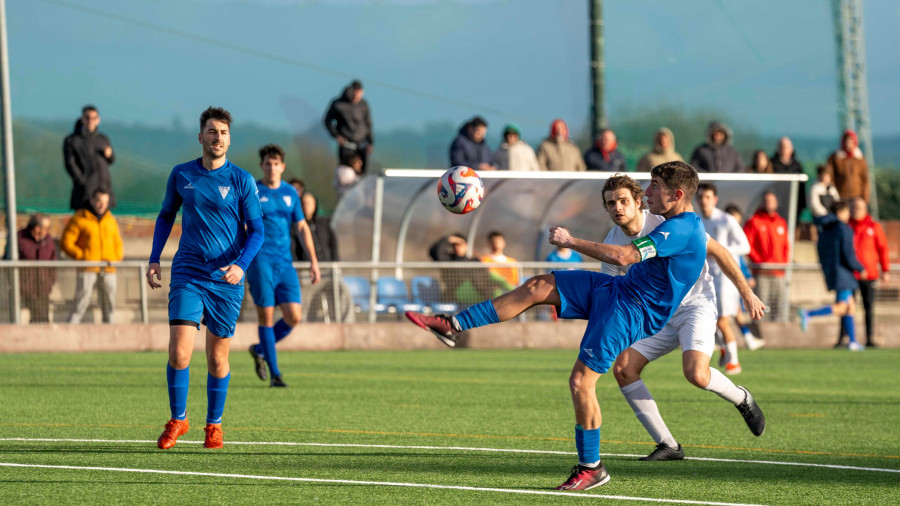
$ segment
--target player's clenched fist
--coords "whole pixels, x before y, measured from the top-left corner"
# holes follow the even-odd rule
[[[239,284],[243,278],[244,272],[242,268],[235,264],[233,264],[227,267],[220,268],[220,270],[225,271],[223,278],[226,282],[230,284],[235,285]]]
[[[154,289],[161,287],[161,284],[156,281],[161,281],[161,268],[159,263],[150,263],[147,270],[146,275],[147,280],[150,287]],[[155,276],[156,282],[154,279]]]
[[[554,245],[564,247],[569,247],[572,237],[567,229],[563,227],[551,227],[550,230],[549,242]]]

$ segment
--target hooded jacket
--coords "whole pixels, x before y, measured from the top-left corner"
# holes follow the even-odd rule
[[[663,127],[658,130],[654,136],[654,147],[640,159],[637,165],[636,171],[641,172],[649,172],[654,167],[660,164],[672,161],[683,161],[682,155],[675,151],[675,141],[673,133],[667,128]],[[670,141],[670,146],[666,149],[662,148],[656,139],[660,135],[664,135],[668,137]]]
[[[869,281],[879,279],[879,264],[882,272],[889,272],[890,266],[887,240],[884,231],[880,224],[873,220],[872,216],[868,215],[861,220],[850,219],[849,224],[854,234],[854,248],[858,259],[865,268],[866,278],[860,278],[859,274],[856,279],[864,279]]]
[[[857,139],[856,133],[848,129],[843,135],[841,141],[841,148],[833,153],[826,162],[827,169],[832,173],[834,184],[843,201],[858,197],[862,197],[866,202],[870,202],[870,187],[869,174],[866,160],[858,146],[849,153],[845,151],[843,147],[847,138]]]
[[[776,213],[769,214],[764,209],[760,209],[745,223],[744,232],[752,249],[748,255],[752,263],[787,263],[789,258],[789,245],[786,221]],[[784,270],[762,269],[754,268],[752,271],[755,276],[761,274],[776,277],[784,277]]]
[[[484,163],[491,164],[493,160],[492,152],[485,141],[477,142],[468,136],[468,122],[459,129],[458,134],[451,144],[449,151],[450,162],[451,166],[464,166],[477,169],[479,164]]]
[[[79,118],[75,124],[73,133],[65,138],[63,148],[65,168],[73,181],[73,187],[70,199],[70,209],[77,210],[89,204],[90,199],[96,189],[103,188],[110,193],[109,209],[114,209],[116,205],[115,195],[112,188],[109,166],[114,163],[115,155],[107,159],[104,154],[105,148],[111,145],[109,139],[99,131],[87,132]]]
[[[363,97],[357,104],[352,104],[353,92],[349,84],[336,99],[332,101],[325,115],[324,120],[325,127],[334,138],[341,136],[356,144],[365,143],[370,145],[374,144],[370,111],[368,103]]]
[[[857,258],[854,249],[853,231],[849,225],[838,220],[835,215],[829,214],[816,220],[821,230],[817,247],[820,262],[828,289],[836,291],[843,290],[858,290],[858,283],[854,273],[864,271],[864,267]]]
[[[699,172],[738,173],[744,171],[744,166],[736,149],[731,144],[732,132],[721,122],[712,122],[707,129],[707,142],[697,147],[692,154],[690,163]],[[725,132],[725,140],[721,145],[713,144],[713,133],[718,130]]]
[[[562,119],[553,120],[548,137],[543,140],[539,147],[537,156],[540,169],[546,171],[585,171],[586,167],[579,148],[568,138],[568,127]],[[562,139],[558,142],[556,138],[558,133],[562,135]]]
[[[67,224],[63,232],[60,243],[61,248],[67,255],[76,260],[117,262],[123,259],[124,254],[123,245],[119,228],[115,219],[108,210],[99,218],[90,210],[84,208],[77,211]],[[100,268],[96,267],[84,268],[84,272],[99,272]],[[116,269],[112,267],[103,267],[104,272],[114,273]]]

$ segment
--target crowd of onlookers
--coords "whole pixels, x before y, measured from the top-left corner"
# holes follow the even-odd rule
[[[100,116],[97,107],[87,105],[63,145],[65,167],[73,182],[70,205],[74,212],[60,238],[59,247],[68,257],[77,260],[116,262],[123,258],[122,237],[112,212],[116,204],[109,168],[116,158],[110,140],[98,130]],[[521,130],[514,124],[504,125],[501,144],[493,151],[485,140],[489,124],[477,115],[462,125],[449,147],[449,164],[469,166],[479,170],[628,172],[631,168],[620,150],[614,129],[603,129],[596,137],[592,147],[583,153],[569,137],[569,126],[560,118],[551,122],[548,136],[534,149],[521,138]],[[887,278],[888,266],[884,231],[867,213],[871,187],[868,169],[854,133],[848,130],[842,137],[840,146],[818,169],[818,178],[807,193],[805,185],[800,186],[800,211],[807,206],[818,226],[811,233],[813,240],[837,202],[852,202],[852,225],[857,256],[867,267],[857,275],[868,315],[874,298],[874,280],[879,278],[878,264]],[[330,104],[324,116],[324,126],[337,143],[338,165],[334,173],[333,186],[339,197],[365,174],[374,143],[370,110],[360,81],[352,81]],[[699,172],[793,174],[804,172],[789,138],[781,138],[771,156],[757,149],[749,164],[744,164],[738,151],[731,144],[731,130],[719,121],[708,125],[706,141],[695,148],[688,160]],[[752,247],[748,258],[754,264],[785,264],[789,257],[786,219],[778,214],[778,196],[766,191],[760,206],[742,226]],[[112,320],[115,308],[116,276],[114,266],[82,269],[77,275],[75,293],[68,322],[79,323],[96,289],[105,323]],[[314,238],[317,257],[322,262],[339,260],[337,242],[327,217],[320,215],[316,196],[298,179],[292,179]],[[38,212],[18,234],[20,260],[56,260],[57,244],[49,235],[50,219]],[[31,313],[31,321],[48,321],[48,296],[57,278],[54,269],[32,269],[22,274],[22,301]],[[488,271],[490,281],[482,286],[445,286],[445,296],[463,302],[474,297],[486,297],[509,289],[520,281],[517,268],[494,265]],[[632,169],[645,172],[661,163],[684,159],[676,149],[673,131],[663,127],[654,134],[652,147]],[[465,237],[451,234],[431,247],[431,258],[446,261],[472,260]],[[776,308],[783,289],[783,269],[755,269],[763,298]],[[492,232],[488,239],[491,251],[479,260],[495,264],[517,262],[504,254],[505,240],[501,232]],[[543,260],[565,262],[581,262],[579,253],[560,249]],[[297,236],[293,242],[294,257],[301,262],[310,258]]]

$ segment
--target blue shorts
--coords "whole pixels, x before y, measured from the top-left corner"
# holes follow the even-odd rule
[[[836,302],[846,302],[854,297],[854,290],[836,290]]]
[[[246,278],[249,285],[250,292],[255,304],[260,307],[271,307],[285,303],[301,303],[301,295],[298,275],[290,262],[270,262],[257,258],[251,264],[248,268]]]
[[[592,370],[601,374],[606,373],[622,351],[644,337],[644,318],[639,305],[620,292],[613,276],[595,272],[575,270],[553,272],[561,302],[560,306],[559,317],[566,319],[586,319],[588,324],[580,346],[579,359]]]
[[[243,283],[236,285],[232,285],[226,282],[203,279],[182,280],[172,280],[170,285],[168,310],[170,322],[177,320],[205,325],[212,334],[219,337],[233,337],[235,330],[235,325],[240,313],[245,289]]]

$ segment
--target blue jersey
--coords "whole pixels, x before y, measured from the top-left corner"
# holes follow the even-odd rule
[[[579,263],[583,262],[583,258],[579,253],[573,250],[569,250],[569,256],[564,259],[556,249],[547,256],[546,261],[550,262],[571,263]]]
[[[172,264],[172,280],[201,277],[218,280],[222,277],[219,268],[233,264],[240,256],[247,238],[245,222],[262,217],[256,188],[252,175],[228,161],[221,167],[211,171],[203,168],[201,158],[174,167],[169,177],[161,212],[174,215],[182,208],[182,236]]]
[[[620,287],[633,301],[641,306],[644,314],[644,336],[651,336],[659,332],[677,310],[681,302],[700,276],[706,261],[707,252],[706,248],[707,238],[705,229],[698,215],[692,212],[685,212],[666,220],[646,236],[633,241],[642,256],[642,261],[632,266],[626,275],[614,278]]]
[[[265,240],[256,258],[260,258],[264,261],[291,261],[291,229],[296,223],[305,219],[298,194],[293,186],[283,181],[277,189],[270,189],[261,181],[257,181],[260,205],[262,210]]]

